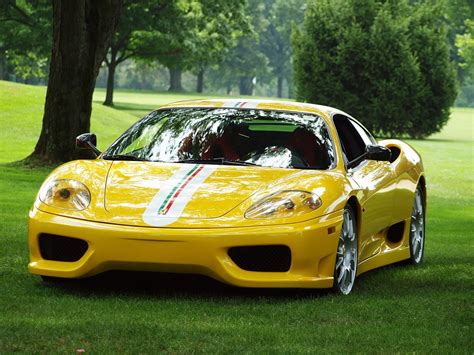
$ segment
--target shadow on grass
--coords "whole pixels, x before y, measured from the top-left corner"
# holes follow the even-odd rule
[[[253,300],[257,299],[281,302],[309,299],[325,298],[336,296],[331,289],[265,288],[243,288],[231,286],[202,275],[179,274],[152,272],[126,271],[110,271],[85,279],[59,279],[51,278],[44,282],[38,281],[35,287],[52,289],[56,292],[69,294],[81,297],[113,297],[166,298],[203,299],[213,300],[218,299]],[[355,288],[351,296],[366,298],[394,298],[424,295],[435,295],[447,292],[464,294],[469,289],[474,290],[474,285],[468,272],[470,264],[469,255],[443,256],[433,255],[418,266],[411,265],[407,261],[403,261],[372,270],[357,277]]]
[[[38,283],[38,287],[54,287],[57,291],[82,296],[111,296],[115,295],[137,297],[177,298],[176,297],[208,299],[223,298],[257,299],[261,298],[285,301],[303,298],[317,298],[333,294],[330,289],[300,289],[260,288],[243,288],[231,286],[201,275],[159,273],[153,272],[119,271],[110,271],[90,278],[73,280],[65,279],[49,279]]]

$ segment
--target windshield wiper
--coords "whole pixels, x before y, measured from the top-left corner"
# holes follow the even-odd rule
[[[147,159],[134,156],[130,155],[118,154],[116,155],[106,155],[102,156],[103,159],[107,160],[111,160],[130,161],[151,161]]]
[[[220,163],[223,165],[233,165],[254,166],[260,166],[260,165],[253,163],[245,161],[237,160],[228,160],[224,158],[214,158],[212,159],[183,159],[175,161],[172,161],[172,163],[204,163],[202,164],[209,163]]]

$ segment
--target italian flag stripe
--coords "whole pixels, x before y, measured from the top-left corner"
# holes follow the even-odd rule
[[[169,210],[172,206],[176,199],[192,179],[199,174],[199,172],[205,167],[202,165],[194,165],[192,169],[189,170],[179,183],[175,185],[163,202],[160,207],[158,211],[159,215],[166,215]]]

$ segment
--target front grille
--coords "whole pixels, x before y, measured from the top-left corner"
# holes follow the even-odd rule
[[[251,246],[233,247],[228,250],[228,254],[235,264],[242,269],[249,271],[270,272],[285,272],[289,270],[291,265],[291,252],[288,246],[280,245],[264,245],[262,246]]]
[[[88,245],[86,241],[80,239],[47,234],[41,234],[39,237],[39,242],[40,252],[43,259],[58,261],[73,262],[79,260],[84,255],[88,248]]]

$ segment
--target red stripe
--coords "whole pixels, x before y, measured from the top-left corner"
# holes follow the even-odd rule
[[[239,107],[241,108],[248,102],[242,102]]]
[[[188,178],[175,193],[170,200],[161,213],[162,215],[166,215],[169,210],[179,195],[189,182],[202,170],[204,166],[202,164],[193,174],[188,177]]]

